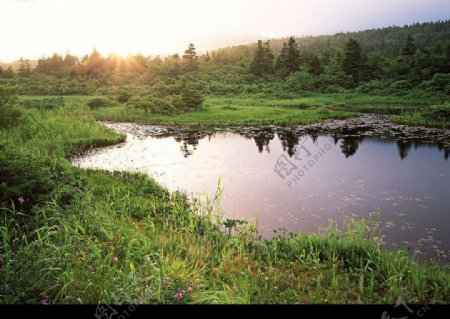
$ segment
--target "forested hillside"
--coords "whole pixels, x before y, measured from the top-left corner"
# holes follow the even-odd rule
[[[125,90],[129,96],[152,96],[164,100],[167,105],[176,105],[183,92],[196,91],[200,94],[220,96],[227,95],[259,95],[286,98],[298,96],[307,92],[338,93],[352,92],[381,95],[401,95],[410,94],[447,96],[450,92],[450,21],[417,24],[401,27],[392,27],[326,36],[280,39],[221,49],[199,55],[192,43],[182,56],[176,54],[163,57],[149,57],[138,55],[123,57],[112,55],[105,57],[95,50],[89,55],[78,57],[68,53],[63,56],[57,54],[34,61],[23,59],[13,65],[19,65],[14,68],[3,66],[0,70],[0,84],[18,85],[20,94],[37,95],[98,94],[118,97]],[[174,97],[170,102],[168,96]]]

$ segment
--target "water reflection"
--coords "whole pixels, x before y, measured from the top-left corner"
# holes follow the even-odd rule
[[[323,134],[279,128],[265,130],[249,129],[244,132],[177,132],[158,137],[129,135],[126,143],[97,150],[73,164],[83,167],[113,170],[128,170],[144,172],[172,191],[179,189],[195,194],[212,196],[216,189],[219,176],[224,190],[221,205],[228,218],[257,220],[259,233],[267,238],[273,235],[273,230],[282,227],[294,232],[315,232],[320,227],[326,226],[328,218],[340,222],[344,217],[374,219],[379,218],[385,244],[396,248],[408,244],[415,250],[431,256],[436,253],[445,256],[450,248],[450,222],[448,212],[448,195],[449,183],[448,148],[444,145],[428,143],[420,139],[409,139],[396,135],[361,135],[354,131],[344,130]],[[296,168],[282,179],[274,169],[280,160]]]
[[[247,139],[253,139],[259,153],[265,152],[270,153],[270,142],[277,138],[281,143],[282,149],[291,159],[295,154],[297,147],[302,141],[307,138],[311,139],[313,143],[317,143],[318,133],[301,134],[288,130],[276,132],[270,129],[261,131],[243,132],[238,134]],[[357,135],[361,133],[359,130],[345,130],[343,134],[334,134],[331,136],[335,145],[339,145],[341,151],[345,158],[349,158],[357,153],[359,145],[371,136]],[[204,133],[200,132],[186,132],[174,136],[175,141],[181,144],[180,149],[185,158],[192,156],[197,148],[199,141],[205,138],[209,140],[214,137],[217,133],[209,132]],[[446,161],[449,156],[450,149],[447,145],[426,143],[422,140],[418,139],[409,140],[404,138],[400,138],[395,140],[397,146],[400,159],[406,159],[410,150],[414,146],[415,148],[424,146],[437,147],[443,154]],[[394,141],[393,137],[383,137],[387,143]]]
[[[275,138],[275,133],[271,130],[269,129],[264,131],[254,134],[256,133],[248,132],[244,132],[240,133],[240,135],[247,139],[254,139],[255,142],[258,149],[258,152],[261,153],[265,150],[266,152],[270,153],[269,142]]]
[[[347,158],[355,154],[358,148],[359,144],[363,139],[363,137],[352,137],[348,136],[343,138],[341,143],[340,148],[342,152],[345,156]]]
[[[406,158],[410,149],[411,149],[412,143],[407,141],[401,140],[397,140],[397,146],[399,151],[399,155],[402,160]]]

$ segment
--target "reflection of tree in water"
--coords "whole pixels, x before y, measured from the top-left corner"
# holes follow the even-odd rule
[[[193,132],[189,132],[182,135],[174,137],[177,142],[181,143],[180,149],[182,152],[184,157],[188,158],[187,157],[193,154],[194,150],[196,150],[198,144],[200,139],[204,138],[206,136]]]
[[[274,133],[272,132],[269,132],[255,136],[254,137],[255,142],[257,146],[259,153],[262,153],[264,149],[264,147],[269,154],[270,152],[269,145],[270,141],[274,138]]]
[[[301,137],[292,132],[288,131],[286,132],[282,132],[278,133],[278,136],[281,141],[283,150],[288,153],[289,157],[292,157],[295,153],[295,149],[298,144],[299,144]]]
[[[397,145],[399,153],[399,155],[402,160],[406,158],[410,149],[411,149],[412,143],[408,141],[401,140],[397,140]]]
[[[333,137],[334,144],[337,145],[338,141],[339,143],[340,137],[336,134],[334,134]]]
[[[309,135],[313,143],[316,143],[318,139],[319,135],[318,133],[310,133]]]
[[[448,160],[450,151],[450,146],[440,143],[436,144],[438,145],[439,151],[443,152],[444,158],[446,160]]]
[[[243,137],[247,139],[254,139],[255,142],[257,146],[259,153],[260,153],[264,152],[263,151],[265,147],[266,151],[270,153],[269,145],[270,141],[274,138],[274,132],[270,129],[268,129],[263,131],[242,132],[238,133]]]
[[[342,138],[342,141],[340,147],[342,151],[342,152],[346,157],[347,158],[355,154],[359,146],[359,142],[362,141],[362,137],[347,136]]]
[[[181,143],[180,149],[185,157],[191,156],[195,150],[196,150],[200,140],[206,137],[210,139],[216,135],[212,133],[187,132],[174,137],[177,142]],[[364,138],[364,136],[349,136],[341,137],[336,133],[332,135],[335,146],[342,139],[340,146],[342,153],[348,158],[356,153],[360,143]],[[270,130],[264,130],[266,131],[239,133],[240,135],[248,139],[254,139],[259,153],[261,153],[265,150],[270,153],[269,145],[271,140],[274,139],[275,135],[274,131]],[[304,137],[291,131],[284,131],[282,132],[277,132],[278,138],[281,140],[283,151],[287,152],[290,158],[294,155],[297,147]],[[402,160],[406,158],[412,146],[418,146],[422,143],[409,140],[396,140],[399,155]],[[445,160],[449,159],[450,147],[442,143],[436,143],[439,150],[443,152]],[[314,143],[318,140],[319,134],[317,133],[308,133]]]

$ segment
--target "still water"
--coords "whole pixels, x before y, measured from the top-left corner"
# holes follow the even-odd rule
[[[251,135],[233,132],[216,132],[207,134],[192,133],[181,136],[137,136],[129,133],[126,143],[93,151],[74,161],[75,165],[86,168],[100,168],[110,170],[128,170],[145,172],[170,190],[181,190],[197,194],[213,194],[217,187],[219,176],[224,190],[221,205],[227,218],[244,219],[257,222],[259,233],[267,238],[272,235],[274,229],[283,228],[293,232],[315,232],[321,227],[327,226],[329,218],[340,221],[346,218],[379,220],[384,246],[388,248],[409,246],[411,250],[423,255],[447,260],[450,247],[450,166],[447,153],[432,143],[409,142],[384,136],[352,136],[338,137],[324,134],[302,135],[287,133],[263,132]]]

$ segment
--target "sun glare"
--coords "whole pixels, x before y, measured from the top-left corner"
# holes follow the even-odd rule
[[[427,20],[427,16],[446,18],[445,10],[437,11],[430,5],[428,11],[424,11],[419,1],[400,0],[395,2],[387,0],[358,2],[347,0],[336,1],[328,0],[319,1],[267,0],[193,0],[189,1],[175,0],[132,0],[128,1],[120,0],[0,0],[0,43],[8,43],[0,48],[0,61],[8,62],[23,57],[34,59],[43,56],[48,56],[55,52],[62,54],[69,52],[78,55],[88,54],[95,48],[104,55],[112,53],[123,55],[138,53],[150,55],[181,53],[188,43],[194,42],[200,52],[226,46],[254,42],[258,39],[272,37],[284,37],[292,35],[313,35],[358,30],[379,26],[408,23]],[[354,11],[358,11],[358,15],[353,15],[348,9],[350,2]],[[404,13],[406,7],[408,12],[400,17],[394,13],[400,10]]]

